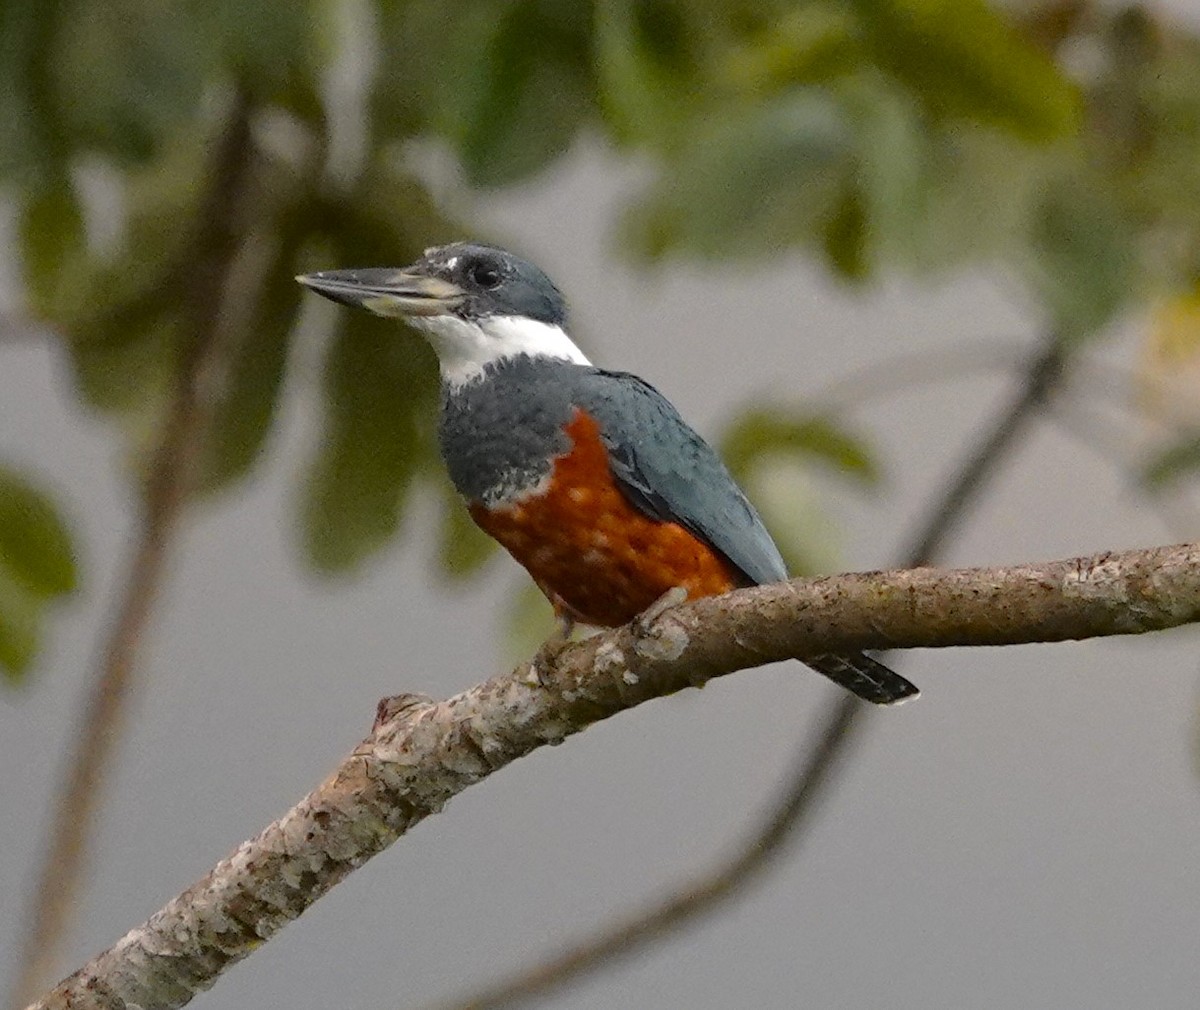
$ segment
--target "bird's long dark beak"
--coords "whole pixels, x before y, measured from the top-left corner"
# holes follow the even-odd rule
[[[433,316],[447,313],[463,299],[465,292],[455,284],[440,278],[408,271],[383,268],[370,268],[319,272],[295,277],[297,281],[321,295],[344,305],[363,308],[380,316],[393,317]]]

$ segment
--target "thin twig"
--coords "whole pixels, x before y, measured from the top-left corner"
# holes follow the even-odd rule
[[[999,370],[1010,372],[1020,369],[1023,363],[1021,348],[1012,342],[1006,343],[992,340],[948,347],[927,348],[895,354],[859,367],[829,383],[805,400],[805,407],[814,412],[836,412],[849,408],[859,408],[880,399],[889,398],[931,384],[943,385],[952,380],[993,373]]]
[[[982,490],[986,481],[1015,447],[1019,437],[1063,381],[1068,353],[1060,340],[1052,336],[1031,360],[1025,371],[1022,386],[1008,406],[1000,412],[991,426],[980,439],[944,492],[915,537],[906,555],[906,562],[912,566],[927,564],[938,555]]]
[[[769,863],[769,857],[798,835],[811,822],[811,802],[862,737],[864,705],[848,694],[831,703],[824,720],[820,746],[810,751],[806,743],[796,769],[775,804],[775,812],[741,850],[714,869],[682,887],[658,905],[606,927],[568,949],[516,975],[489,986],[460,1001],[445,1004],[445,1010],[479,1010],[520,1005],[539,999],[635,950],[715,908],[750,884]],[[981,491],[986,480],[1011,452],[1026,424],[1047,401],[1062,379],[1066,359],[1058,341],[1051,339],[1026,364],[1021,388],[967,455],[956,476],[947,485],[905,552],[905,567],[932,564]],[[855,388],[847,383],[834,388]]]
[[[1200,543],[997,568],[949,570],[925,568],[793,580],[685,603],[640,626],[639,621],[571,645],[553,658],[490,679],[441,702],[407,694],[383,704],[372,733],[313,792],[256,837],[243,843],[211,872],[47,994],[33,1010],[174,1010],[214,983],[225,970],[252,953],[338,883],[464,790],[541,747],[553,745],[599,721],[719,676],[775,661],[863,649],[1022,644],[1141,633],[1200,622]],[[823,768],[840,753],[845,731],[821,758]]]
[[[179,360],[174,390],[144,486],[140,533],[128,561],[125,582],[82,718],[77,742],[59,798],[32,903],[11,1004],[20,1008],[39,991],[54,969],[71,924],[87,860],[87,846],[105,781],[122,731],[140,649],[164,575],[169,549],[191,491],[211,408],[211,390],[229,351],[219,320],[223,286],[238,244],[236,215],[251,161],[250,100],[240,89],[214,153],[206,191],[197,212],[196,234],[190,244],[196,258],[180,293],[191,332]]]

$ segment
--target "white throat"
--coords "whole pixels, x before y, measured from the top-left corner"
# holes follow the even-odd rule
[[[522,355],[560,359],[584,365],[591,363],[560,326],[522,317],[496,315],[474,320],[465,320],[449,315],[410,317],[410,323],[426,332],[439,360],[442,379],[450,388],[457,388],[480,377],[488,364]]]

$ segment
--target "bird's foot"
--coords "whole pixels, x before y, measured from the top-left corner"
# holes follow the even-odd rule
[[[688,590],[681,586],[675,586],[665,592],[647,608],[634,619],[634,630],[639,637],[647,635],[653,622],[665,612],[687,601],[688,597]]]
[[[547,689],[550,685],[547,675],[548,671],[556,665],[559,655],[571,642],[571,637],[576,623],[574,619],[556,606],[557,628],[541,645],[531,662],[531,669],[542,687]]]

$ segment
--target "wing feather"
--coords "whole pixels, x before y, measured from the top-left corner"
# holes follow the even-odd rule
[[[788,577],[783,559],[757,513],[711,446],[685,422],[669,401],[650,384],[629,373],[594,369],[581,390],[581,406],[597,420],[616,481],[633,505],[653,518],[677,522],[724,556],[744,576],[747,585],[779,581]]]
[[[650,517],[678,522],[728,559],[749,584],[765,584],[787,578],[785,563],[759,516],[710,445],[686,423],[671,404],[651,385],[631,374],[594,369],[582,386],[580,405],[597,421],[615,479],[632,503]],[[810,666],[857,695],[876,704],[893,704],[918,694],[916,686],[863,652],[842,656],[823,655],[806,660]]]

